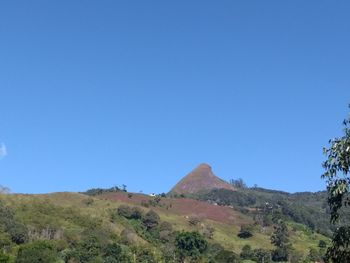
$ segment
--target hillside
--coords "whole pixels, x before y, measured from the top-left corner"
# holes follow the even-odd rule
[[[196,262],[239,262],[239,255],[245,245],[250,245],[252,249],[267,251],[274,249],[270,241],[270,237],[274,229],[273,225],[265,226],[257,225],[252,217],[228,206],[221,206],[198,200],[186,198],[153,197],[117,190],[113,192],[105,192],[92,196],[75,193],[58,193],[42,195],[0,195],[0,202],[1,222],[0,240],[4,250],[2,257],[9,256],[11,263],[20,252],[28,250],[33,251],[43,249],[61,260],[53,262],[181,262],[174,246],[176,236],[183,231],[197,231],[205,239],[208,244],[207,248]],[[328,242],[326,237],[308,230],[305,226],[288,221],[288,230],[295,255],[306,258],[310,248],[317,250],[319,241],[324,240]],[[246,239],[238,237],[240,229],[245,226],[249,226],[252,236]],[[149,226],[146,219],[149,215],[153,210],[159,218],[154,226]],[[119,261],[107,260],[112,244],[118,255],[114,255]],[[222,257],[221,253],[228,254],[227,259],[234,257],[236,261],[226,261],[226,256]],[[95,252],[91,254],[85,250],[92,246]],[[87,254],[95,260],[86,259]],[[19,262],[32,262],[30,261],[15,261]]]
[[[246,188],[244,189],[237,189],[236,191],[222,190],[216,190],[201,192],[191,196],[193,198],[200,200],[212,202],[225,206],[231,206],[238,210],[239,210],[252,217],[254,217],[257,211],[269,211],[269,213],[279,214],[283,218],[305,225],[312,230],[330,237],[334,230],[334,226],[330,224],[329,217],[330,219],[327,203],[327,192],[309,193],[298,193],[292,194],[278,191],[274,191],[260,188]]]
[[[202,163],[192,171],[184,177],[171,189],[170,194],[193,194],[204,190],[219,189],[223,189],[236,190],[233,186],[222,180],[213,173],[212,168],[208,164]]]
[[[152,196],[127,192],[125,188],[91,189],[83,193],[57,193],[40,195],[0,194],[0,263],[29,263],[34,262],[57,263],[137,263],[168,262],[172,263],[207,262],[262,262],[281,261],[281,255],[293,262],[312,262],[322,259],[330,236],[333,230],[329,224],[325,192],[292,194],[260,188],[247,188],[243,182],[234,186],[218,178],[208,164],[200,164],[173,187],[168,195],[164,194]],[[276,234],[277,229],[284,229],[285,251],[281,251],[270,242]]]

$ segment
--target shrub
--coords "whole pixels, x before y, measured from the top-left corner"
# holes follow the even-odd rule
[[[135,260],[137,260],[132,262],[139,263],[155,263],[159,262],[155,257],[154,252],[147,247],[134,247],[133,250],[134,256],[135,254]]]
[[[95,259],[96,258],[100,255],[101,247],[101,243],[96,236],[91,235],[86,237],[81,241],[81,242],[78,247],[78,252],[80,260],[80,262],[90,262],[90,261]]]
[[[125,253],[120,245],[116,243],[111,243],[113,244],[108,244],[103,250],[104,263],[113,263],[124,262],[126,263],[130,261],[130,257]]]
[[[128,228],[125,228],[121,233],[121,239],[122,243],[127,245],[134,244],[137,242],[137,237],[136,233],[132,230]]]
[[[215,229],[213,227],[209,226],[206,225],[202,231],[203,236],[207,238],[212,239],[214,234]]]
[[[128,219],[141,219],[142,217],[142,211],[140,208],[136,207],[131,207],[126,205],[122,205],[118,207],[117,211],[118,215],[119,215]]]
[[[199,217],[195,216],[190,216],[188,220],[188,222],[190,226],[194,226],[198,225],[201,221]]]
[[[285,247],[279,247],[275,249],[272,253],[272,260],[275,261],[279,262],[282,261],[287,261],[289,253],[288,249]]]
[[[326,248],[327,247],[327,243],[323,240],[320,240],[318,246],[320,248]]]
[[[141,206],[148,208],[150,205],[149,203],[144,200],[141,201]]]
[[[131,210],[131,214],[130,218],[133,219],[141,219],[143,215],[143,211],[139,208],[137,207],[133,207]]]
[[[160,218],[158,214],[152,210],[151,210],[144,216],[143,221],[144,226],[148,229],[148,230],[153,228],[157,226],[159,224]]]
[[[126,218],[131,218],[132,210],[130,206],[124,205],[120,205],[117,210],[118,215],[119,215]]]
[[[87,199],[83,199],[82,202],[84,205],[89,206],[93,204],[94,203],[94,199],[92,198],[85,198]]]
[[[180,257],[180,258],[184,261],[186,257],[190,257],[192,259],[196,259],[200,257],[203,252],[207,249],[208,245],[207,241],[197,232],[182,232],[178,234],[177,235],[175,241],[175,246]]]
[[[248,225],[242,225],[240,231],[237,235],[240,239],[241,238],[246,239],[251,237],[253,236],[252,231],[252,227]]]
[[[2,252],[0,252],[0,263],[9,263],[10,261],[10,257],[6,255]]]
[[[29,243],[21,246],[19,249],[16,261],[14,262],[19,263],[30,263],[37,262],[54,263],[56,262],[58,258],[58,254],[56,249],[54,245],[51,243],[47,241],[34,241],[36,242]]]
[[[254,251],[253,249],[253,254],[254,260],[258,263],[266,263],[271,262],[271,252],[269,250],[259,249],[255,249]]]
[[[245,247],[244,245],[241,251],[240,256],[243,259],[253,259],[253,252],[250,245],[245,245]]]
[[[17,221],[14,215],[14,212],[8,207],[7,207],[0,202],[0,225],[4,226],[3,227],[3,230],[9,234],[11,238],[11,240],[17,244],[21,244],[26,242],[28,239],[27,229],[24,225]]]
[[[214,258],[216,263],[236,263],[240,262],[239,258],[234,252],[226,250],[221,250]]]
[[[172,225],[168,222],[165,221],[160,224],[159,229],[161,231],[166,231],[164,230],[168,231],[172,231],[173,229]]]

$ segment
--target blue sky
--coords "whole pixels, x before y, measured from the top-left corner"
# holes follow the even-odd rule
[[[217,175],[224,179],[243,177],[247,184],[288,191],[315,191],[325,189],[325,184],[321,179],[322,147],[327,145],[328,139],[341,134],[341,123],[348,113],[347,105],[350,101],[350,1],[103,1],[0,1],[0,184],[7,186],[14,192],[39,193],[58,191],[80,191],[94,187],[108,187],[125,183],[130,191],[165,192],[183,176],[201,162],[209,163]]]

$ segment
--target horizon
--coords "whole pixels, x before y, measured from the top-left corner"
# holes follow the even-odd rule
[[[248,3],[227,1],[213,3],[209,1],[165,3],[161,1],[132,3],[63,1],[55,2],[37,1],[14,3],[8,1],[0,3],[0,97],[1,128],[0,133],[0,185],[8,187],[15,193],[81,192],[91,188],[105,188],[125,184],[129,192],[159,193],[167,191],[200,163],[207,163],[212,167],[214,174],[226,181],[242,178],[247,185],[288,192],[314,192],[326,190],[326,182],[322,179],[324,155],[322,149],[328,145],[328,140],[341,134],[343,121],[349,113],[350,93],[350,33],[349,3],[345,1],[334,3],[315,1],[284,3],[273,1]]]
[[[185,175],[179,178],[177,182],[173,185],[166,191],[157,192],[151,190],[147,192],[145,192],[142,190],[137,192],[135,191],[129,191],[127,187],[129,186],[124,183],[115,185],[113,185],[102,187],[92,187],[88,189],[84,189],[79,191],[72,191],[66,190],[50,192],[27,193],[25,192],[12,192],[11,189],[3,185],[0,185],[0,188],[9,194],[45,194],[62,193],[66,192],[75,193],[82,193],[88,190],[96,188],[106,189],[110,188],[117,187],[121,190],[124,184],[126,187],[127,192],[137,194],[148,195],[152,193],[160,194],[163,193],[169,193],[174,186],[190,173],[200,166],[202,165],[206,165],[210,167],[210,169],[212,169],[211,165],[207,163],[201,162],[203,163],[200,163]],[[252,185],[247,185],[245,186],[249,189],[253,189],[255,188],[275,191],[282,192],[290,194],[303,193],[308,193],[306,192],[314,193],[323,191],[327,191],[324,189],[313,191],[300,191],[290,192],[278,189],[268,188],[254,184]],[[213,170],[214,175],[220,179],[228,184],[230,184],[229,180],[234,179],[241,179],[246,183],[243,178],[238,177],[236,178],[230,178],[226,180],[216,175],[214,171]]]
[[[93,189],[107,189],[117,187],[121,190],[122,190],[124,185],[126,187],[125,189],[127,193],[130,193],[144,195],[157,194],[161,194],[165,193],[166,194],[170,193],[173,188],[184,178],[194,171],[194,170],[203,165],[204,165],[208,166],[212,171],[212,167],[209,165],[211,164],[204,163],[200,163],[192,170],[187,174],[179,179],[176,183],[175,185],[171,186],[171,188],[166,191],[158,192],[152,191],[148,192],[144,192],[142,191],[136,192],[128,191],[127,186],[128,185],[123,184],[115,185],[108,187],[105,188],[95,187],[76,192],[68,191],[42,192],[44,193],[32,193],[35,194],[41,194],[45,195],[46,194],[63,193],[67,192],[68,193],[83,193],[86,191]],[[303,191],[289,192],[277,189],[272,189],[259,186],[255,184],[253,185],[247,185],[243,188],[246,189],[256,189],[254,188],[268,190],[290,194],[307,193],[314,193],[326,191],[326,189],[317,191]],[[7,188],[0,185],[0,189],[2,186],[4,190],[9,191],[7,194],[31,194],[29,193],[23,193],[11,192],[10,193],[10,189],[6,189]],[[232,184],[228,181],[223,179],[218,176],[213,172],[216,177],[224,182],[228,184]],[[245,181],[241,178],[232,178],[229,180],[234,179],[242,179],[245,184]],[[217,188],[220,189],[222,188]]]

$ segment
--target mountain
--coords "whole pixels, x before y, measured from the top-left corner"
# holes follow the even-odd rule
[[[271,243],[271,236],[274,230],[274,223],[268,220],[271,214],[263,214],[261,210],[251,209],[244,213],[237,209],[227,205],[214,204],[207,201],[181,197],[173,198],[165,195],[153,196],[125,192],[114,187],[110,189],[97,189],[83,193],[60,193],[33,195],[10,194],[8,195],[0,194],[0,261],[5,263],[18,262],[24,263],[43,262],[47,263],[80,262],[166,263],[194,262],[199,263],[214,262],[218,263],[259,262],[267,262],[255,260],[255,256],[264,252],[268,259],[275,248]],[[298,257],[297,262],[306,262],[310,249],[318,252],[320,240],[329,244],[329,239],[304,226],[286,218],[289,238],[292,246],[291,257]],[[183,236],[199,238],[200,244],[207,244],[207,248],[194,256],[189,255],[185,260],[179,260],[178,256],[181,251],[177,247],[176,239]],[[251,247],[249,262],[239,256],[247,244]],[[243,228],[250,232],[250,237],[240,237]],[[231,191],[224,189],[213,189],[217,191],[236,193],[241,190]]]
[[[207,164],[203,163],[198,166],[192,171],[184,177],[171,189],[170,194],[193,194],[204,190],[221,189],[236,190],[233,186],[219,178],[213,173],[212,168]]]
[[[9,263],[15,262],[28,263],[39,262],[52,263],[75,262],[172,263],[188,262],[205,263],[214,262],[218,263],[269,262],[276,249],[271,242],[271,237],[282,220],[285,224],[289,243],[287,252],[294,262],[311,262],[310,253],[316,258],[321,258],[324,254],[333,231],[329,224],[326,192],[293,194],[260,188],[234,187],[215,176],[208,164],[201,164],[186,176],[171,190],[171,194],[148,195],[128,192],[117,187],[107,189],[95,188],[82,193],[22,194],[0,194],[0,262]],[[189,245],[190,251],[176,240],[191,240],[195,246],[200,246],[201,250]]]

